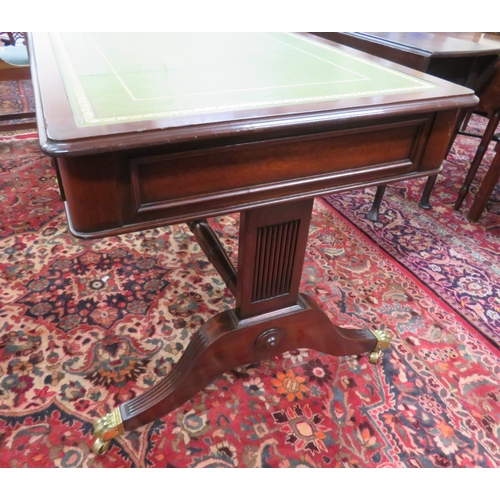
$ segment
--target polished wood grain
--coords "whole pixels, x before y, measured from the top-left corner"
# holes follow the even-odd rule
[[[413,114],[411,118],[378,116],[370,120],[353,118],[349,128],[340,128],[338,123],[326,123],[320,133],[309,133],[308,123],[302,133],[294,129],[292,137],[201,148],[190,143],[187,151],[178,152],[179,145],[144,149],[57,157],[57,168],[65,190],[67,212],[72,232],[79,237],[92,238],[214,216],[291,199],[308,198],[337,191],[378,184],[384,182],[439,172],[448,141],[457,119],[457,110],[444,110],[438,112]],[[239,175],[225,175],[230,169]]]
[[[271,311],[293,306],[297,301],[299,287],[308,235],[313,199],[278,204],[272,208],[264,207],[242,212],[240,222],[240,236],[238,276],[238,286],[236,296],[236,310],[239,317],[243,319],[264,314]]]
[[[121,412],[125,431],[157,419],[182,404],[222,373],[241,365],[257,362],[292,349],[309,348],[337,356],[355,354],[374,350],[377,342],[369,329],[352,330],[335,326],[312,298],[299,294],[299,287],[313,203],[312,199],[280,204],[272,209],[262,208],[242,212],[240,221],[238,269],[235,309],[218,314],[208,321],[193,337],[188,347],[172,370],[158,385],[121,406]],[[215,239],[203,222],[203,232],[211,241]],[[221,246],[216,243],[211,246],[220,254]],[[198,232],[200,224],[192,223],[191,228]],[[231,269],[226,263],[222,268]]]

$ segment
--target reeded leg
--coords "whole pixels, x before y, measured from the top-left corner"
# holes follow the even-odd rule
[[[221,248],[214,233],[207,228],[205,221],[191,224],[202,246],[212,254],[211,261],[227,278],[236,296],[236,309],[216,314],[200,328],[171,372],[152,388],[100,419],[95,425],[96,442],[93,449],[97,453],[104,453],[109,446],[109,441],[123,433],[151,422],[175,410],[220,375],[239,366],[257,362],[293,349],[308,348],[336,356],[344,356],[370,352],[370,362],[377,363],[382,348],[389,347],[390,337],[384,332],[341,328],[334,325],[313,299],[298,292],[308,235],[313,199],[248,210],[240,215],[239,264],[236,278],[231,264],[221,253]]]
[[[370,211],[367,215],[367,219],[373,222],[377,222],[379,219],[379,213],[381,202],[383,198],[386,189],[386,185],[382,185],[377,187],[377,189],[373,204]]]

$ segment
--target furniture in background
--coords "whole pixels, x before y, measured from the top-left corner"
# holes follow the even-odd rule
[[[23,38],[12,33],[5,33],[8,45],[0,46],[0,81],[12,81],[31,80],[30,68],[28,51],[26,43],[26,34]],[[35,115],[35,111],[26,111],[22,112],[9,112],[0,115],[0,131],[7,131],[11,130],[32,128],[36,127]]]
[[[333,41],[417,70],[436,76],[457,84],[465,86],[479,92],[494,70],[500,55],[500,37],[490,34],[475,32],[466,33],[446,32],[318,32],[314,34]],[[378,220],[380,206],[386,186],[381,184],[377,189],[373,205],[367,217],[373,221]],[[436,179],[434,175],[429,177],[421,197],[419,205],[426,210],[432,208],[429,199]],[[449,144],[450,149],[459,130],[458,126]],[[462,118],[467,114],[465,109]]]
[[[480,217],[500,177],[500,144],[498,136],[496,138],[497,143],[495,148],[496,154],[483,180],[469,212],[467,216],[468,220],[475,223]]]
[[[490,78],[481,88],[477,93],[480,101],[476,107],[468,113],[463,125],[460,133],[482,138],[463,184],[460,189],[457,199],[454,206],[454,210],[459,210],[468,192],[491,141],[497,141],[496,152],[496,156],[488,170],[487,174],[480,187],[470,211],[467,217],[472,222],[476,222],[479,218],[483,211],[490,195],[498,179],[497,169],[498,158],[498,144],[500,134],[494,135],[500,120],[500,62],[498,62],[493,73]],[[488,117],[488,123],[482,136],[465,131],[470,116],[473,112]]]
[[[26,39],[26,33],[24,32],[0,32],[0,44],[3,45],[9,46],[10,45],[16,45],[17,41],[21,39],[21,43],[24,43]]]

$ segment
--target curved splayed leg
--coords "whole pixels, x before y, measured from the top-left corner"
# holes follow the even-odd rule
[[[367,329],[348,329],[335,326],[311,297],[300,294],[297,305],[248,319],[239,320],[234,310],[223,312],[213,317],[198,330],[178,362],[162,380],[143,394],[125,403],[96,422],[94,451],[102,455],[109,447],[110,441],[124,433],[158,419],[176,409],[222,374],[239,366],[257,362],[293,349],[307,348],[337,356],[346,356],[370,352],[370,362],[375,363],[379,358],[381,349],[389,346],[390,338],[384,331],[374,333]]]

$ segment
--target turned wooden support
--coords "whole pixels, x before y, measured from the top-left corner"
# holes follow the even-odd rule
[[[188,225],[198,243],[210,262],[212,263],[224,281],[229,290],[235,295],[236,291],[237,276],[236,271],[225,250],[222,244],[206,219],[189,222]]]

